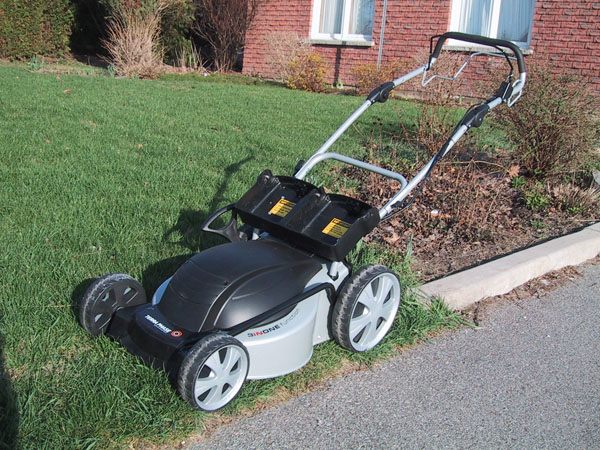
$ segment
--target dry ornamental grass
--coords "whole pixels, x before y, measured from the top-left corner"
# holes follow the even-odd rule
[[[112,65],[116,75],[128,77],[147,78],[157,78],[163,71],[163,54],[159,43],[160,33],[160,23],[163,12],[177,0],[159,0],[152,9],[146,11],[130,6],[123,6],[115,14],[108,26],[108,37],[103,43],[109,55],[106,60]]]

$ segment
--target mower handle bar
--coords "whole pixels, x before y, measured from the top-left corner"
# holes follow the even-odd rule
[[[393,211],[405,200],[413,189],[428,177],[436,163],[451,150],[459,139],[472,127],[480,126],[486,114],[504,102],[510,107],[519,99],[526,81],[526,69],[522,53],[517,45],[509,41],[496,39],[456,32],[447,32],[442,35],[434,36],[431,41],[429,62],[390,82],[384,83],[372,91],[364,102],[297,171],[294,176],[302,180],[317,163],[326,159],[334,159],[383,175],[393,178],[401,182],[401,189],[378,211],[382,220],[391,215]],[[511,67],[510,74],[493,96],[473,109],[468,111],[438,153],[407,183],[406,179],[401,175],[365,162],[327,151],[352,124],[375,102],[385,102],[394,88],[420,75],[425,75],[435,63],[441,52],[444,42],[450,39],[493,47],[500,51],[506,58]],[[513,68],[508,57],[501,47],[507,48],[513,52],[516,58],[519,72],[519,78],[512,82]],[[434,48],[433,42],[437,37],[437,41]],[[464,66],[455,76],[461,73]],[[428,83],[422,82],[423,86]]]
[[[511,50],[516,57],[519,73],[520,74],[526,73],[526,69],[524,61],[523,55],[518,45],[510,41],[469,34],[458,32],[448,32],[441,35],[435,36],[432,37],[431,45],[433,45],[433,40],[437,38],[437,41],[433,50],[430,49],[430,65],[433,58],[437,59],[441,52],[443,46],[447,39],[452,39],[475,44],[492,47],[501,50],[501,47]]]

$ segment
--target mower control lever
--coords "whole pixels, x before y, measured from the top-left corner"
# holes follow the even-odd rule
[[[464,116],[459,125],[464,125],[469,128],[473,127],[478,128],[483,122],[484,118],[490,110],[490,106],[486,103],[482,103],[469,109]]]
[[[378,102],[383,103],[387,101],[389,97],[391,91],[395,88],[395,84],[392,82],[387,82],[375,88],[368,96],[366,99],[372,103]]]
[[[503,100],[502,101],[506,102],[510,99],[512,95],[513,89],[512,84],[507,81],[503,81],[495,95],[495,97],[501,98]]]

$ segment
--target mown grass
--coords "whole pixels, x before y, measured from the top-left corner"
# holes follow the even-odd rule
[[[206,214],[240,197],[264,168],[289,175],[300,158],[307,158],[363,100],[355,97],[315,95],[268,86],[210,83],[173,78],[157,82],[30,72],[18,66],[0,66],[0,235],[2,243],[0,267],[0,445],[28,448],[119,448],[142,441],[168,442],[201,428],[206,415],[193,410],[180,400],[164,374],[143,365],[115,342],[105,338],[91,339],[76,321],[77,302],[93,278],[109,272],[125,272],[139,279],[150,293],[191,254],[216,241],[200,237],[198,228]],[[429,310],[410,300],[405,303],[389,339],[375,351],[356,357],[330,342],[317,347],[311,363],[301,371],[280,379],[247,383],[240,396],[223,414],[233,414],[282,389],[297,393],[338,368],[344,358],[367,363],[397,351],[395,345],[410,343],[436,329],[457,324],[456,318],[437,303]],[[372,109],[341,139],[338,149],[346,153],[361,152],[361,137],[377,117],[390,126],[398,120],[391,102]],[[401,269],[402,257],[370,250],[357,253],[356,260],[371,261],[383,258]]]

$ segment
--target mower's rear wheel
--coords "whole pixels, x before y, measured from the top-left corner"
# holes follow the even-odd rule
[[[178,381],[178,387],[181,397],[195,408],[207,411],[214,411],[222,408],[231,402],[237,395],[246,379],[249,368],[249,356],[247,350],[241,342],[231,336],[220,333],[215,333],[204,338],[194,345],[184,360],[179,372]]]
[[[123,274],[108,274],[96,280],[86,291],[80,303],[79,314],[80,322],[86,331],[95,336],[105,333],[114,314],[118,309],[128,307],[140,305],[146,303],[146,294],[144,289],[139,282],[127,275]]]
[[[401,300],[401,288],[399,280],[396,274],[386,267],[381,265],[367,265],[360,268],[346,283],[342,289],[336,301],[332,315],[332,333],[336,341],[343,347],[354,352],[361,352],[371,349],[381,342],[392,326]]]

